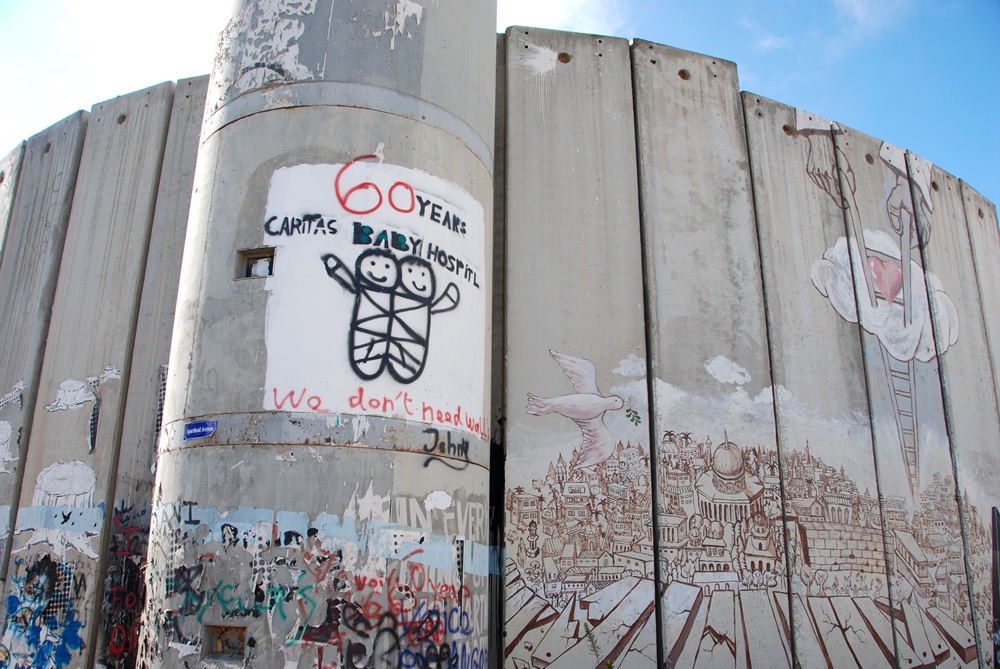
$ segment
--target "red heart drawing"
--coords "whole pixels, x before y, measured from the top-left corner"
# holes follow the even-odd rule
[[[902,273],[900,268],[896,265],[892,263],[884,261],[877,257],[869,256],[868,263],[872,271],[873,282],[888,302],[893,302],[901,289],[902,285]]]

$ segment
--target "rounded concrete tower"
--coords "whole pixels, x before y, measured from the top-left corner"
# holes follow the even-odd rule
[[[241,3],[222,36],[210,86],[185,249],[167,384],[150,542],[141,661],[150,666],[182,666],[203,660],[257,667],[484,666],[487,656],[489,402],[495,52],[495,1],[258,0]]]

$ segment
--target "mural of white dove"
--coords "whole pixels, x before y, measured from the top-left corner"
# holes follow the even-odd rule
[[[573,465],[574,470],[591,467],[607,460],[614,452],[616,443],[604,422],[604,412],[622,409],[624,400],[616,395],[603,396],[596,384],[596,365],[591,361],[571,356],[550,350],[550,353],[573,384],[576,393],[548,398],[542,398],[529,393],[527,408],[528,414],[539,415],[557,413],[573,420],[582,431],[583,439],[577,460]]]

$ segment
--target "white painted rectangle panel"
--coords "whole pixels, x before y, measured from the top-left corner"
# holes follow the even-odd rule
[[[174,85],[168,82],[93,106],[68,225],[41,374],[14,540],[17,555],[10,568],[22,574],[33,564],[50,564],[79,585],[75,599],[69,604],[83,627],[79,632],[87,646],[79,655],[79,663],[93,663],[100,604],[95,601],[102,567],[99,556],[112,505],[111,492],[121,433],[125,386],[128,380],[139,297]],[[6,586],[15,596],[23,584],[13,577]]]
[[[653,560],[642,275],[629,48],[626,40],[514,27],[506,34],[506,342],[505,491],[507,556],[515,562],[525,585],[560,611],[628,576],[650,582],[627,598],[647,593],[651,610]],[[561,619],[553,621],[543,643],[532,650],[521,644],[510,649],[506,663],[553,661],[557,655],[570,658],[590,647],[584,626],[575,622],[571,632],[559,629]],[[630,639],[647,620],[605,602],[612,612],[591,630],[614,665],[627,667],[641,655],[621,659],[628,646],[605,646],[609,628]],[[524,631],[507,626],[507,639],[519,637]]]
[[[653,383],[657,453],[659,562],[664,583],[677,580],[704,588],[709,611],[716,597],[747,587],[787,591],[777,450],[765,315],[744,124],[734,63],[637,40],[632,45],[648,303],[651,368],[657,373]],[[687,641],[699,650],[698,665],[713,631],[707,626],[704,633]],[[747,656],[746,644],[731,636],[732,660]],[[788,658],[779,646],[768,657],[774,668],[788,664]],[[676,650],[674,639],[665,638],[662,646]]]

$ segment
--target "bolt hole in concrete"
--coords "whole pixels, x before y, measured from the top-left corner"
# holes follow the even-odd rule
[[[934,191],[938,191],[939,190],[939,186],[937,182],[936,181],[932,181],[931,184],[931,186]]]
[[[126,119],[126,115],[122,114],[121,114],[116,118],[116,123],[120,125],[124,123]]]
[[[43,149],[43,153],[47,154],[51,149],[51,143],[46,143]]]
[[[782,129],[785,134],[789,136],[793,136],[794,134],[794,130],[791,125],[787,124],[786,124],[782,126]]]
[[[654,59],[650,59],[650,63],[654,65],[658,62]]]
[[[866,162],[870,165],[874,165],[874,159],[872,155],[870,154],[866,154],[865,158]]]
[[[679,78],[686,81],[691,79],[691,73],[686,69],[682,69],[678,71]]]
[[[568,53],[564,52],[560,52],[557,56],[557,60],[562,63],[570,63],[572,56]]]

